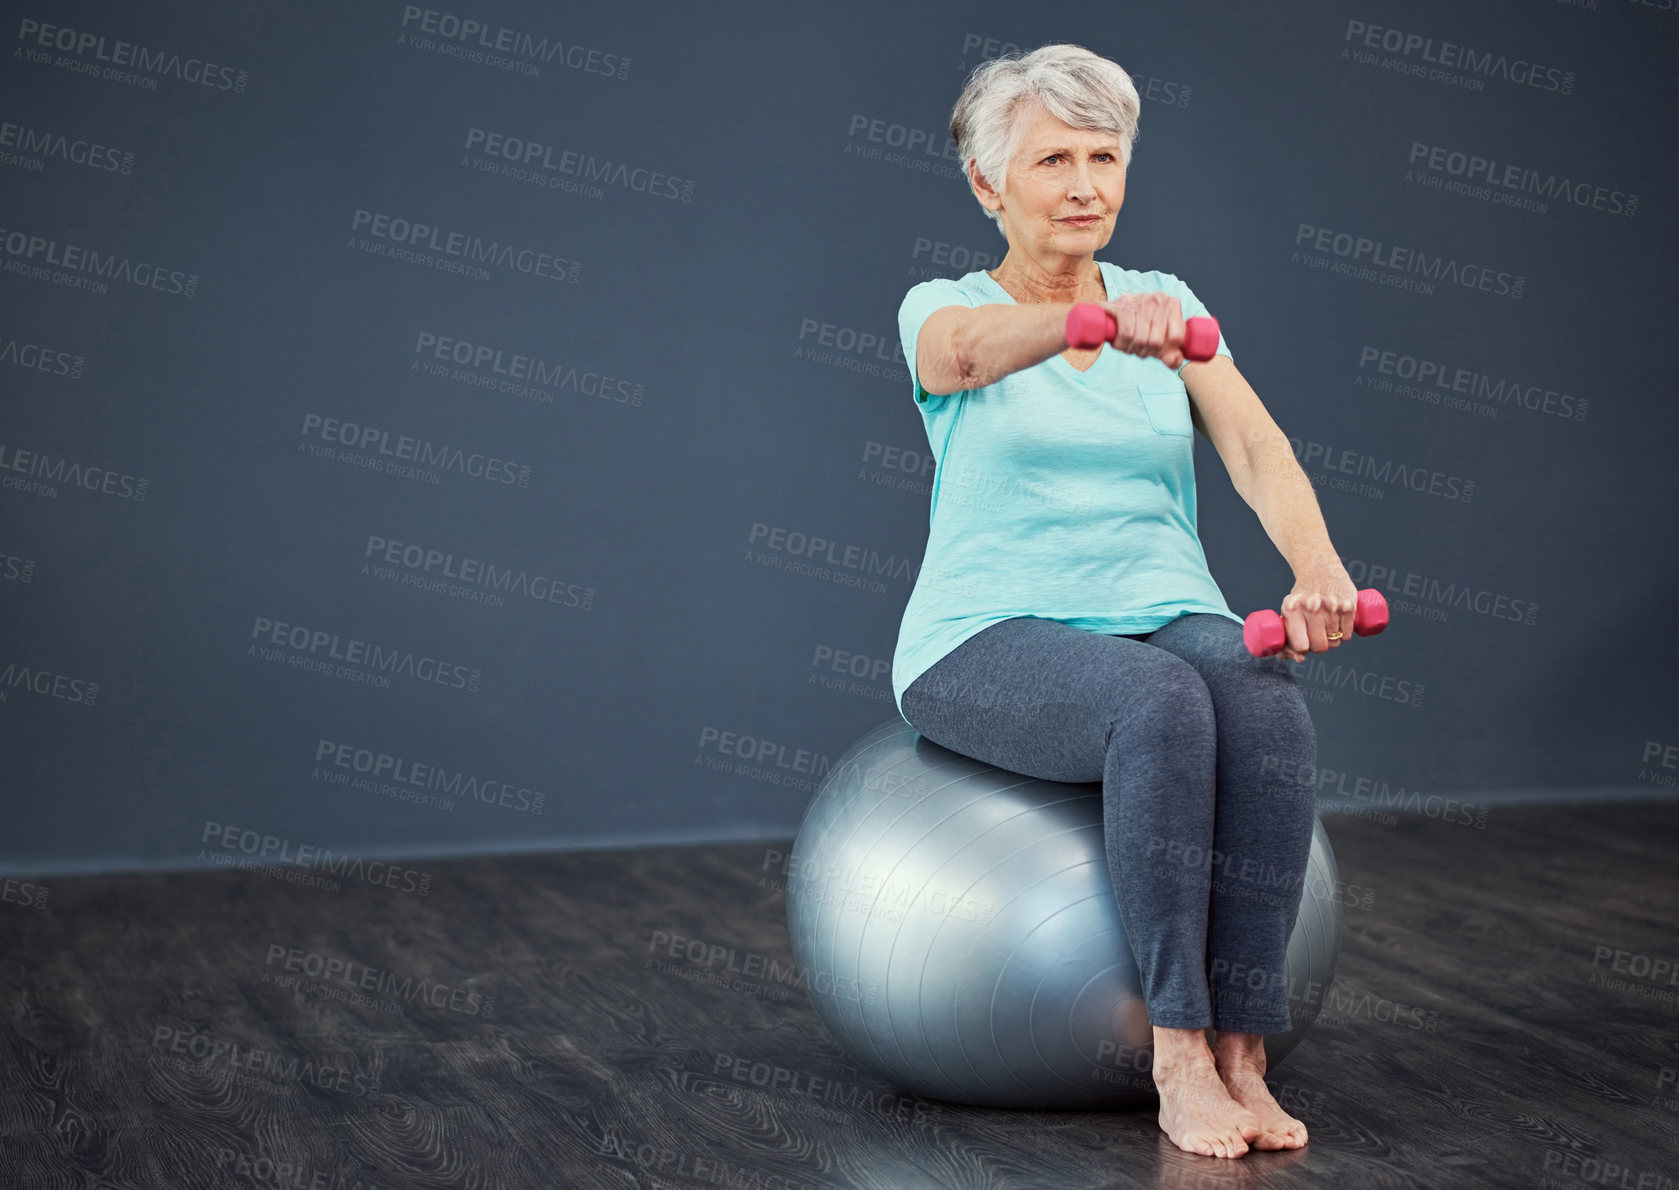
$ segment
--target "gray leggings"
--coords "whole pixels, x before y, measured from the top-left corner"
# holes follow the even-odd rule
[[[1149,1018],[1153,1026],[1272,1033],[1291,1029],[1283,962],[1300,903],[1315,817],[1316,736],[1305,701],[1285,660],[1256,660],[1244,648],[1238,623],[1213,614],[1185,614],[1149,634],[1105,635],[1032,616],[990,624],[920,675],[903,693],[904,716],[919,733],[941,746],[1010,771],[1059,782],[1102,783],[1106,857]]]

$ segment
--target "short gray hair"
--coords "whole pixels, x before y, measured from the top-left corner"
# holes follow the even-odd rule
[[[1034,101],[1071,127],[1111,133],[1119,140],[1124,165],[1128,168],[1138,129],[1140,99],[1130,75],[1118,64],[1078,45],[1050,43],[1023,55],[1016,52],[981,63],[969,77],[953,109],[949,127],[963,163],[965,179],[969,161],[977,162],[978,172],[1000,192],[1008,163],[1018,145],[1021,110]],[[982,206],[983,212],[1003,229],[998,214]]]

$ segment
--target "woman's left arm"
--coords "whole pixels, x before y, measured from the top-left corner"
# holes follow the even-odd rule
[[[1193,424],[1217,449],[1237,491],[1252,509],[1295,575],[1295,585],[1280,607],[1288,641],[1281,655],[1298,662],[1307,654],[1336,647],[1351,635],[1358,593],[1332,544],[1310,480],[1294,457],[1291,444],[1229,357],[1220,355],[1204,362],[1191,362],[1180,373],[1190,397]],[[1339,639],[1327,639],[1330,632],[1340,632]]]

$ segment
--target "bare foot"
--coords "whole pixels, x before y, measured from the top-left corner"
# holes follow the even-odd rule
[[[1248,1151],[1249,1141],[1262,1133],[1260,1118],[1231,1097],[1209,1055],[1205,1057],[1187,1056],[1179,1061],[1163,1063],[1157,1058],[1152,1071],[1160,1099],[1159,1125],[1173,1143],[1186,1152],[1225,1158],[1241,1157]]]
[[[1297,1149],[1305,1146],[1308,1139],[1306,1124],[1281,1109],[1264,1081],[1265,1058],[1260,1034],[1221,1034],[1215,1043],[1214,1052],[1217,1074],[1232,1099],[1250,1112],[1259,1121],[1260,1131],[1256,1138],[1250,1138],[1254,1148],[1264,1150]]]

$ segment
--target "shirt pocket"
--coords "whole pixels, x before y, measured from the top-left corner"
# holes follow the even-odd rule
[[[1139,383],[1137,387],[1140,399],[1152,427],[1158,434],[1192,438],[1194,430],[1187,398],[1187,390],[1179,380],[1158,380]]]

